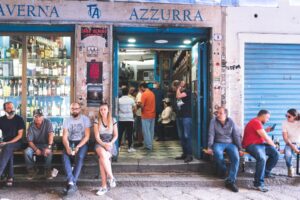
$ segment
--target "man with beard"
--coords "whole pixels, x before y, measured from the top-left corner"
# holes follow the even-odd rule
[[[242,145],[250,155],[254,157],[256,161],[256,170],[254,178],[254,189],[258,190],[262,192],[267,192],[268,190],[264,185],[264,178],[272,178],[271,171],[277,163],[279,157],[279,153],[276,149],[276,146],[270,137],[265,133],[273,130],[270,126],[265,130],[262,125],[269,121],[270,115],[269,111],[265,110],[260,110],[256,118],[253,118],[246,126],[244,130],[244,135]]]
[[[67,174],[67,186],[64,191],[66,195],[70,195],[76,192],[77,188],[76,184],[82,168],[84,159],[88,148],[88,143],[90,135],[90,125],[91,127],[90,119],[86,116],[81,114],[81,106],[77,103],[72,103],[70,107],[71,109],[71,117],[64,120],[63,127],[63,136],[62,140],[64,145],[63,160],[66,176]],[[74,161],[73,170],[72,167],[72,159]]]
[[[4,170],[7,165],[8,164],[9,164],[8,169],[8,176],[6,181],[6,185],[8,186],[12,186],[13,182],[14,173],[13,168],[13,152],[18,149],[21,148],[21,139],[25,128],[25,124],[23,119],[18,115],[15,114],[14,106],[12,102],[7,102],[3,104],[3,108],[5,112],[4,116],[0,117],[0,128],[2,132],[3,141],[0,141],[0,176],[2,176]]]
[[[44,174],[47,179],[52,179],[51,169],[52,159],[52,148],[54,137],[53,128],[52,124],[50,120],[44,117],[42,109],[35,109],[33,112],[33,122],[29,126],[27,133],[27,138],[29,147],[25,149],[24,153],[26,166],[28,173],[27,179],[31,180],[39,172],[35,168],[35,162],[36,156],[40,157],[44,157]]]

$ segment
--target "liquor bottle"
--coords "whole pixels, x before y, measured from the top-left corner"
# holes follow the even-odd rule
[[[60,86],[60,94],[61,92],[60,96],[65,96],[66,95],[65,91],[65,87],[63,82],[61,79],[60,83],[59,88]]]
[[[45,50],[44,45],[40,45],[39,48],[41,60],[42,59],[46,58],[45,57]]]
[[[60,45],[59,50],[58,58],[63,58],[63,49]]]
[[[64,45],[63,52],[63,58],[67,58],[67,50],[66,45]]]
[[[9,96],[14,96],[15,92],[14,93],[15,86],[14,88],[14,83],[13,79],[10,79],[9,84],[10,82],[9,86],[10,84],[10,92]]]
[[[34,96],[38,96],[39,95],[38,91],[39,92],[38,84],[38,80],[36,79],[34,79],[33,85],[34,89],[33,94],[34,92]]]
[[[19,88],[18,80],[16,79],[14,82],[14,96],[18,96]]]
[[[50,57],[50,53],[51,55],[50,50],[49,46],[47,46],[46,44],[45,49],[45,59],[49,59]]]
[[[32,38],[34,37],[30,36],[28,38],[27,45],[28,49],[27,52],[27,56],[30,60],[32,57],[32,47],[33,39]]]
[[[43,96],[47,96],[47,84],[45,79],[44,78],[42,85],[42,94]]]
[[[10,84],[8,80],[6,80],[4,81],[3,90],[3,95],[4,97],[8,97],[10,94]]]
[[[22,49],[19,45],[19,43],[17,43],[17,48],[19,61],[20,60],[22,59]]]
[[[26,116],[30,117],[31,116],[30,109],[30,101],[31,100],[27,99],[26,113]]]
[[[42,80],[41,78],[38,82],[38,94],[39,96],[43,96],[43,85]]]
[[[48,62],[45,62],[44,65],[44,71],[43,69],[44,73],[45,76],[49,76],[49,71]]]
[[[61,96],[62,94],[60,93],[62,93],[60,85],[60,81],[58,79],[57,81],[56,90],[56,94],[57,96]]]
[[[55,80],[52,80],[51,87],[51,96],[56,96],[56,84]]]
[[[6,49],[5,54],[5,58],[10,59],[11,57],[10,49],[8,48],[4,48]]]
[[[51,82],[49,79],[47,82],[46,88],[47,86],[47,96],[51,96]]]
[[[56,63],[55,62],[52,68],[53,77],[54,76],[58,76],[58,68]]]
[[[32,37],[31,50],[31,54],[33,55],[31,55],[33,59],[36,59],[37,58],[36,45],[36,41],[35,37]]]
[[[58,58],[59,54],[59,49],[57,44],[56,44],[53,49],[53,56],[54,58]]]
[[[14,44],[12,44],[10,50],[10,55],[12,59],[17,58],[16,51],[15,47],[14,49]]]
[[[49,62],[48,64],[49,72],[49,76],[53,76],[53,68],[50,64]]]
[[[3,95],[3,91],[2,80],[0,80],[0,97],[4,96]]]
[[[19,79],[18,84],[18,96],[21,96],[22,94],[22,81],[23,80]]]
[[[28,89],[28,96],[33,96],[34,94],[34,87],[32,79],[29,80]]]
[[[48,116],[52,116],[52,105],[50,100],[47,105]]]

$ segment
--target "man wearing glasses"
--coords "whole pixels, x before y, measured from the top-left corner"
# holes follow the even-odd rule
[[[86,116],[81,114],[81,106],[77,103],[72,103],[70,107],[71,109],[71,117],[64,120],[63,127],[63,136],[62,140],[64,145],[63,160],[66,176],[67,174],[67,186],[64,192],[67,196],[73,194],[78,190],[76,184],[82,168],[84,159],[88,148],[88,143],[90,135],[90,125],[91,127],[90,119]],[[72,167],[72,159],[74,161],[73,170]]]
[[[47,179],[52,179],[51,169],[52,157],[52,146],[54,137],[53,128],[52,124],[50,120],[44,117],[42,109],[35,109],[33,112],[33,121],[30,125],[27,132],[28,148],[26,148],[24,153],[26,166],[28,173],[27,179],[31,180],[39,172],[34,168],[36,156],[40,157],[44,157],[44,173]]]

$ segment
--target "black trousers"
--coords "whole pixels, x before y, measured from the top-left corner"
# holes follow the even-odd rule
[[[118,124],[118,129],[119,135],[118,139],[119,143],[119,146],[121,146],[121,143],[124,131],[125,131],[127,142],[128,140],[128,147],[129,149],[132,145],[133,131],[134,122],[132,121],[119,121]]]

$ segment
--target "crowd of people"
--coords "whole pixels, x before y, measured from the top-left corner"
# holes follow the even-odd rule
[[[122,144],[127,142],[127,149],[128,153],[136,152],[136,147],[144,147],[145,151],[149,152],[153,151],[153,142],[156,131],[158,141],[165,141],[171,124],[176,124],[178,136],[181,142],[182,154],[174,159],[188,163],[193,160],[192,145],[192,133],[191,92],[184,81],[174,81],[172,85],[172,92],[164,97],[164,93],[160,92],[157,83],[151,91],[147,83],[142,82],[137,89],[133,87],[121,87],[118,110],[118,119],[114,118],[110,112],[110,106],[103,101],[99,107],[98,115],[94,121],[93,129],[95,141],[95,151],[98,158],[101,181],[101,186],[96,195],[104,195],[110,188],[115,188],[117,182],[113,174],[111,165],[112,157],[117,155]],[[264,129],[263,125],[270,119],[270,113],[266,110],[260,110],[257,116],[248,122],[244,129],[243,138],[239,132],[235,123],[228,115],[227,109],[223,107],[218,107],[215,117],[211,120],[209,128],[207,153],[213,156],[216,163],[218,176],[225,178],[225,186],[233,191],[238,192],[236,183],[240,160],[240,156],[246,152],[256,159],[256,170],[254,178],[254,188],[263,192],[269,191],[264,184],[264,179],[273,177],[271,171],[276,166],[279,156],[276,146],[267,133],[272,131],[272,126]],[[88,145],[91,135],[92,124],[89,118],[81,113],[82,109],[79,103],[73,102],[70,107],[70,116],[63,121],[63,134],[62,138],[63,150],[62,159],[66,177],[66,186],[63,192],[67,195],[73,194],[78,190],[77,183],[88,149]],[[29,179],[33,179],[37,175],[36,158],[44,157],[44,174],[46,178],[51,179],[56,176],[51,167],[52,162],[54,138],[52,122],[44,116],[42,109],[35,109],[33,113],[33,120],[28,127],[26,135],[28,146],[24,152],[24,156]],[[0,128],[2,132],[3,139],[0,143],[0,177],[7,168],[6,186],[12,186],[14,179],[14,151],[20,149],[22,144],[21,140],[25,131],[25,124],[21,116],[17,115],[12,102],[5,102],[3,106],[5,113],[0,119]],[[284,152],[289,176],[293,176],[294,172],[292,161],[292,156],[299,153],[300,136],[298,133],[300,129],[300,118],[297,109],[289,109],[286,114],[287,120],[283,122],[282,127],[283,138],[286,144]],[[224,151],[228,156],[231,162],[228,174],[224,158]],[[125,132],[126,142],[122,139]],[[133,138],[135,138],[135,146]]]

